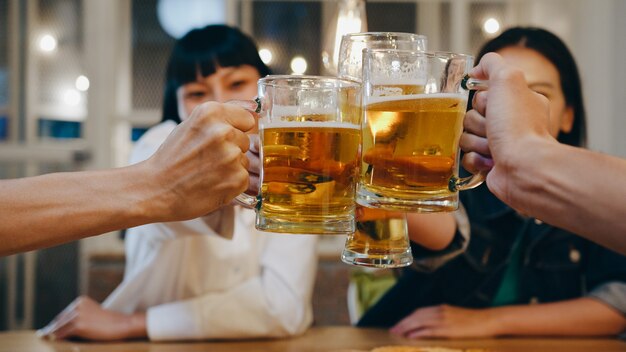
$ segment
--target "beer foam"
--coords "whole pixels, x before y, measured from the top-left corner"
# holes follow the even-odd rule
[[[303,121],[300,119],[309,116],[328,116],[336,118],[338,112],[338,108],[326,108],[303,106],[296,106],[274,105],[271,112],[272,121],[267,121],[266,117],[259,121],[260,128],[292,128],[296,127],[319,128],[337,128],[360,129],[360,125],[346,122],[332,121]],[[289,120],[281,120],[281,118],[289,118]]]
[[[374,77],[369,80],[369,84],[375,86],[395,86],[399,85],[420,86],[425,86],[426,82],[426,78],[404,78],[400,77],[396,78],[378,78]]]
[[[310,115],[331,115],[336,114],[338,109],[335,107],[330,107],[326,108],[320,107],[312,107],[304,105],[300,106],[296,105],[273,105],[271,111],[271,116],[276,117],[282,117]]]
[[[377,103],[393,101],[425,99],[448,98],[455,98],[463,101],[467,101],[467,95],[460,93],[433,93],[431,94],[415,94],[407,95],[385,96],[375,96],[365,97],[364,105],[369,105]]]
[[[293,129],[294,127],[299,128],[339,128],[360,130],[360,125],[349,123],[344,123],[333,121],[273,121],[268,123],[267,121],[262,121],[259,125],[260,129],[287,128]]]

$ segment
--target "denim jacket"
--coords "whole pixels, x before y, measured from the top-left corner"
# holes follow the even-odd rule
[[[487,186],[483,185],[476,189],[461,193],[461,199],[470,221],[471,237],[466,251],[432,273],[421,272],[413,269],[404,270],[397,283],[359,321],[358,326],[375,326],[390,327],[417,308],[441,304],[478,308],[490,307],[499,288],[510,259],[513,244],[518,236],[522,235],[519,280],[518,304],[560,301],[585,296],[595,298],[622,313],[626,313],[626,257],[566,231],[549,225],[535,219],[523,217],[500,201],[488,191]]]

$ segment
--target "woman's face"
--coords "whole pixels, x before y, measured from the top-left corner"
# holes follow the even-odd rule
[[[178,88],[177,93],[177,98],[179,113],[181,120],[186,119],[197,105],[209,101],[226,102],[230,100],[249,100],[254,98],[257,94],[257,82],[260,77],[260,75],[255,67],[250,65],[240,65],[242,66],[220,67],[218,65],[216,72],[206,77],[201,77],[196,81],[185,84]]]
[[[550,123],[549,130],[552,136],[556,138],[560,131],[566,133],[571,132],[574,116],[572,107],[566,106],[564,97],[561,87],[559,73],[557,69],[551,62],[538,52],[532,49],[516,46],[510,46],[496,52],[501,55],[506,62],[517,67],[523,71],[529,87],[536,92],[547,97],[550,103]]]

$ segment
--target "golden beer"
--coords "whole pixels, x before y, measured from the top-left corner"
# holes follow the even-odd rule
[[[410,256],[403,262],[399,263],[390,261],[387,263],[388,258],[395,258],[403,254],[407,253],[410,246],[408,238],[406,218],[404,213],[388,211],[357,206],[356,215],[356,231],[348,237],[343,255],[351,258],[351,263],[355,262],[362,265],[370,264],[370,266],[376,266],[380,267],[391,266],[395,267],[408,265],[411,263]]]
[[[261,183],[262,207],[259,212],[265,219],[288,218],[292,227],[285,232],[293,232],[293,223],[317,223],[324,221],[353,219],[354,201],[360,153],[360,126],[353,124],[330,122],[316,122],[329,120],[323,116],[314,115],[290,119],[285,117],[282,121],[263,126],[261,134],[263,172]],[[325,233],[323,228],[311,226],[309,233]],[[272,230],[280,233],[280,228]]]
[[[363,129],[363,153],[361,175],[361,187],[370,192],[392,198],[411,200],[421,198],[445,197],[452,194],[448,187],[450,180],[457,177],[458,144],[463,127],[463,122],[466,106],[466,96],[454,93],[436,93],[434,94],[417,94],[382,97],[372,97],[364,108],[365,122]]]

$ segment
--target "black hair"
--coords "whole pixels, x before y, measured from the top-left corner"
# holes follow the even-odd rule
[[[161,121],[171,120],[177,123],[181,122],[178,110],[176,92],[179,87],[187,83],[196,81],[199,75],[206,77],[216,72],[216,66],[223,67],[228,67],[244,65],[251,65],[257,69],[261,77],[270,74],[270,70],[263,62],[260,57],[256,46],[253,40],[238,29],[224,25],[210,25],[203,28],[192,30],[175,42],[167,67],[163,105]]]
[[[559,74],[561,87],[565,100],[565,104],[573,109],[574,117],[572,129],[569,133],[558,132],[557,140],[562,143],[574,146],[584,146],[586,142],[586,123],[581,81],[577,66],[573,56],[563,41],[551,32],[540,28],[528,27],[514,27],[504,31],[500,35],[484,44],[477,57],[476,63],[488,52],[494,52],[512,46],[518,46],[534,50],[543,56],[555,66]]]

